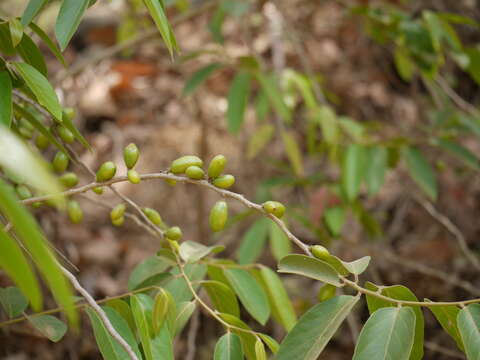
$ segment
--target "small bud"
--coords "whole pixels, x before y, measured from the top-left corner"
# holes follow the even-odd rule
[[[127,173],[128,180],[133,184],[137,184],[141,182],[141,178],[139,174],[136,170],[132,169],[129,169]]]
[[[67,155],[63,152],[62,151],[58,151],[55,155],[55,156],[52,162],[53,167],[56,172],[61,173],[65,171],[68,167],[69,163],[69,159]]]
[[[76,114],[74,109],[70,107],[66,108],[64,108],[63,112],[63,116],[66,116],[68,120],[72,121],[74,118]]]
[[[83,212],[78,202],[76,201],[72,200],[68,202],[67,207],[67,212],[70,219],[72,223],[77,224],[82,222],[83,218]]]
[[[98,195],[102,195],[104,191],[103,188],[104,187],[96,187],[91,190]]]
[[[153,224],[157,225],[161,225],[163,222],[161,217],[159,213],[155,210],[151,208],[143,208],[142,210],[147,217]]]
[[[66,188],[70,188],[75,186],[77,185],[79,181],[78,177],[75,173],[71,172],[70,172],[63,174],[59,179],[59,180]]]
[[[315,257],[321,260],[325,260],[329,258],[330,256],[328,249],[323,246],[319,245],[313,245],[310,250],[314,256]]]
[[[190,166],[185,170],[185,174],[191,179],[198,180],[204,178],[205,174],[202,168],[201,168],[197,166]]]
[[[134,143],[130,143],[129,145],[124,148],[123,154],[124,162],[128,169],[132,169],[134,167],[138,160],[139,156],[140,153],[138,148]]]
[[[110,213],[110,217],[113,223],[114,219],[115,220],[124,216],[126,209],[126,205],[122,203],[120,204],[119,204],[112,209]]]
[[[226,175],[222,175],[218,177],[213,180],[213,185],[219,188],[226,189],[230,188],[235,182],[235,177],[232,175],[228,174]]]
[[[210,228],[215,232],[220,231],[224,228],[226,223],[228,219],[228,204],[224,201],[218,201],[212,208],[210,213],[209,220]]]
[[[179,226],[169,227],[168,229],[165,233],[165,235],[168,239],[175,240],[180,240],[182,237],[182,231]]]
[[[192,155],[188,155],[179,158],[173,161],[170,167],[170,171],[175,174],[181,174],[185,172],[188,167],[193,166],[203,167],[203,162],[199,157]]]
[[[226,165],[227,161],[226,157],[223,155],[216,155],[211,161],[208,168],[208,177],[211,178],[216,178],[221,175],[222,171],[223,172]]]
[[[264,203],[263,203],[262,207],[267,213],[272,214],[279,218],[280,218],[284,215],[285,211],[285,206],[281,203],[277,201],[268,201]]]
[[[96,174],[96,181],[99,182],[104,182],[109,180],[113,178],[116,172],[116,166],[112,161],[108,161],[104,163],[100,166],[100,167]]]

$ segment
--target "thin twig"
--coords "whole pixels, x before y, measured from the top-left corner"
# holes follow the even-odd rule
[[[195,359],[196,351],[196,336],[198,332],[199,326],[199,322],[200,312],[196,311],[193,315],[190,321],[190,325],[187,338],[187,353],[185,357],[185,360],[193,360]]]
[[[450,99],[462,110],[472,115],[476,116],[480,113],[478,109],[474,106],[465,100],[452,89],[444,78],[440,76],[436,78],[436,82]]]
[[[479,260],[468,247],[466,240],[464,236],[457,226],[447,217],[438,211],[429,201],[421,199],[415,199],[431,216],[441,224],[456,238],[460,248],[464,255],[474,267],[478,270],[480,270],[480,262]]]
[[[105,313],[101,307],[97,303],[93,298],[80,284],[76,277],[72,274],[69,271],[59,264],[60,268],[64,274],[70,281],[74,287],[86,300],[95,312],[97,313],[109,334],[118,342],[127,353],[131,360],[139,360],[137,356],[128,343],[118,333],[113,326]]]

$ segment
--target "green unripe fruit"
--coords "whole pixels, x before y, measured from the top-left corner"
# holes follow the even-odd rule
[[[285,206],[281,203],[277,201],[268,201],[264,203],[263,203],[262,207],[266,212],[274,215],[279,218],[280,218],[284,215],[285,211]]]
[[[185,174],[191,179],[199,180],[200,179],[204,178],[205,174],[202,168],[197,166],[190,166],[185,170]]]
[[[43,204],[42,202],[38,201],[35,202],[31,204],[33,208],[38,209],[36,208],[40,208]]]
[[[21,126],[18,128],[18,132],[23,138],[28,140],[32,138],[35,132],[26,127]]]
[[[170,171],[175,174],[181,174],[185,172],[188,167],[193,166],[203,167],[203,162],[199,157],[192,155],[188,155],[179,158],[173,161],[170,167]]]
[[[228,204],[224,201],[218,201],[212,208],[210,213],[209,220],[210,228],[215,232],[221,231],[225,226],[228,219]]]
[[[58,134],[63,141],[68,144],[70,144],[74,142],[75,138],[73,134],[70,130],[63,126],[58,126],[56,130],[57,130]]]
[[[133,143],[130,143],[129,145],[124,148],[123,153],[124,162],[128,169],[132,169],[134,167],[138,160],[139,156],[139,150],[137,146]]]
[[[143,208],[142,210],[143,212],[152,223],[156,225],[161,225],[162,223],[162,219],[159,213],[155,210],[151,208]]]
[[[223,172],[226,165],[227,161],[226,157],[223,155],[216,155],[211,161],[208,168],[208,177],[211,178],[216,178],[221,175],[222,171]]]
[[[50,142],[47,137],[40,133],[39,133],[36,138],[35,140],[35,144],[39,150],[45,150],[50,144]]]
[[[19,199],[24,200],[28,198],[32,197],[32,194],[28,187],[24,185],[17,185],[15,189]]]
[[[113,178],[116,172],[116,166],[112,161],[108,161],[104,163],[100,166],[100,167],[96,174],[96,181],[99,182],[104,182],[109,180]]]
[[[141,182],[141,178],[139,174],[136,170],[132,169],[129,169],[127,173],[128,180],[133,184],[137,184]]]
[[[63,116],[67,117],[68,120],[73,120],[76,114],[74,109],[70,107],[63,109]]]
[[[171,186],[175,186],[177,182],[176,180],[172,179],[165,179],[165,182]]]
[[[323,246],[319,245],[314,245],[310,249],[314,257],[315,257],[321,260],[325,260],[329,258],[330,256],[328,249]]]
[[[122,203],[120,204],[119,204],[112,209],[110,213],[110,217],[112,221],[116,220],[124,216],[126,209],[126,205]]]
[[[112,220],[112,224],[115,226],[119,227],[119,226],[123,225],[123,224],[125,220],[126,219],[122,216],[118,218],[117,218],[114,220]]]
[[[103,188],[104,187],[96,187],[91,190],[98,195],[102,195],[104,191]]]
[[[75,186],[77,185],[79,181],[78,177],[75,173],[71,172],[70,172],[62,175],[59,179],[59,180],[66,188],[70,188]]]
[[[53,167],[56,172],[60,173],[64,172],[67,168],[69,164],[69,159],[67,155],[63,152],[62,151],[58,151],[55,155],[55,156],[52,162]]]
[[[328,284],[324,284],[320,289],[317,295],[317,297],[320,302],[328,300],[334,297],[336,293],[336,288],[334,285]]]
[[[179,226],[169,227],[168,229],[165,233],[165,235],[168,239],[173,240],[180,240],[182,237],[183,236],[182,231]]]
[[[228,174],[226,175],[222,175],[218,177],[213,180],[213,185],[219,188],[226,189],[230,188],[235,182],[235,179],[233,175]]]
[[[82,222],[83,218],[83,212],[78,202],[72,200],[68,202],[67,207],[67,212],[70,219],[72,223],[77,224]]]

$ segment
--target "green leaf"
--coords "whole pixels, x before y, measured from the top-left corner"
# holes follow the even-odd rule
[[[177,336],[182,330],[192,315],[196,308],[196,301],[191,301],[187,302],[181,302],[177,308],[177,310],[175,320],[175,331],[174,335]]]
[[[295,173],[299,177],[303,177],[305,172],[304,171],[303,163],[302,154],[301,150],[292,132],[282,131],[281,134],[282,139],[287,156],[290,162]]]
[[[42,8],[48,1],[49,0],[30,0],[22,16],[21,21],[21,22],[23,26],[27,26],[29,24]]]
[[[314,110],[312,114],[313,120],[319,124],[321,128],[323,137],[326,143],[334,145],[338,143],[340,134],[339,127],[336,114],[331,107],[327,106],[320,106]]]
[[[386,148],[381,146],[375,146],[368,149],[368,161],[365,179],[370,197],[376,194],[384,183],[385,174],[388,162],[388,152]]]
[[[81,19],[89,4],[90,0],[63,0],[59,13],[56,20],[55,29],[55,34],[58,41],[60,45],[61,50],[64,51],[77,29],[80,23]]]
[[[189,95],[195,91],[197,87],[201,85],[213,72],[222,67],[222,65],[218,63],[212,63],[202,68],[193,74],[189,79],[185,85],[183,89],[183,95]]]
[[[242,241],[239,247],[237,252],[237,256],[239,264],[248,264],[253,263],[259,258],[262,253],[264,249],[267,238],[268,228],[269,223],[267,218],[261,218],[254,223],[248,230],[243,237]]]
[[[10,128],[12,120],[12,83],[8,71],[0,71],[0,125],[2,124],[9,128]]]
[[[241,269],[235,269],[224,269],[224,273],[241,302],[247,311],[260,323],[264,326],[270,315],[270,308],[266,294],[262,288],[248,271]]]
[[[25,295],[29,298],[33,308],[38,311],[42,308],[42,295],[35,276],[29,264],[25,258],[20,248],[14,240],[0,228],[0,266],[13,280],[20,288]],[[16,313],[13,308],[9,311],[10,306],[5,302],[5,298],[9,298],[5,293],[5,289],[2,290],[1,300],[2,304],[7,310],[8,314]],[[0,195],[3,200],[4,194],[4,185],[0,187]]]
[[[240,337],[234,333],[228,332],[219,339],[215,347],[214,360],[242,360],[244,357],[240,339]]]
[[[160,288],[156,296],[155,296],[152,313],[152,319],[153,331],[155,335],[158,335],[164,324],[166,323],[171,331],[174,331],[175,323],[176,309],[176,305],[171,294],[167,290]]]
[[[259,333],[260,334],[258,334],[263,341],[268,347],[273,354],[276,354],[278,351],[280,347],[280,344],[274,339],[268,335]]]
[[[270,247],[272,254],[277,261],[289,254],[291,251],[292,246],[290,241],[286,235],[274,221],[270,220],[269,223],[269,233]]]
[[[176,277],[166,283],[163,287],[170,292],[175,300],[175,303],[178,303],[191,300],[193,296],[190,289],[188,285],[183,277],[178,278],[179,272],[178,268],[174,268],[171,272],[174,277]],[[184,268],[187,277],[195,284],[194,287],[195,289],[199,287],[199,283],[205,276],[207,268],[205,264],[187,264]]]
[[[168,21],[163,5],[163,1],[153,0],[143,0],[158,29],[168,49],[171,56],[173,56],[173,51],[178,49],[177,43],[172,30]]]
[[[457,316],[457,321],[458,327],[465,349],[468,360],[478,360],[480,352],[480,304],[471,304],[461,310],[460,311]]]
[[[432,200],[436,200],[438,192],[437,187],[437,182],[434,171],[431,166],[423,156],[419,150],[415,148],[409,147],[404,152],[404,157],[407,163],[408,169],[412,178],[417,184]]]
[[[39,26],[32,22],[30,22],[29,26],[32,31],[36,33],[45,44],[59,61],[65,66],[67,66],[66,62],[61,52],[57,46],[50,38]]]
[[[250,333],[243,331],[232,329],[232,332],[240,337],[242,344],[243,353],[244,353],[248,360],[257,360],[256,358],[255,349],[256,337]],[[232,315],[228,314],[220,313],[220,317],[229,324],[242,329],[251,330],[249,326],[244,323],[243,321]]]
[[[223,34],[222,33],[222,29],[225,17],[225,13],[221,6],[219,6],[213,15],[213,16],[208,25],[208,28],[215,42],[220,43],[218,44],[223,44],[224,40]]]
[[[444,139],[435,139],[434,144],[438,145],[445,150],[458,158],[463,161],[466,165],[475,170],[480,170],[480,162],[478,158],[468,149],[452,141]]]
[[[10,33],[13,46],[16,47],[20,42],[21,41],[24,34],[23,29],[23,27],[20,21],[16,18],[12,18],[9,22]]]
[[[25,62],[33,67],[40,72],[43,76],[47,77],[48,71],[46,63],[43,55],[41,51],[32,39],[26,34],[24,34],[23,38],[17,47],[17,51]]]
[[[350,144],[347,148],[344,154],[342,162],[342,187],[345,195],[348,200],[351,201],[355,200],[360,190],[360,186],[365,174],[365,168],[367,164],[367,157],[366,148],[358,144]]]
[[[227,120],[229,133],[237,134],[243,124],[245,112],[249,97],[251,77],[250,73],[243,71],[239,71],[233,80],[229,90],[228,97]]]
[[[464,348],[461,336],[458,328],[457,319],[458,314],[461,310],[456,306],[432,306],[428,308],[434,315],[442,327],[455,341],[458,347],[462,351],[464,351]],[[428,303],[431,300],[425,299]]]
[[[342,261],[342,265],[351,273],[357,275],[359,275],[364,272],[367,268],[371,259],[370,256],[365,256],[361,258],[350,262],[348,262]]]
[[[279,350],[275,358],[277,360],[313,360],[317,359],[329,341],[343,322],[359,299],[360,298],[346,295],[342,295],[320,303],[316,305],[306,312],[298,321],[294,328],[290,331],[282,342]]]
[[[225,247],[221,245],[213,246],[206,246],[196,242],[188,240],[184,242],[180,245],[179,253],[181,258],[186,262],[194,263],[208,255],[213,253],[214,254],[224,251]]]
[[[28,306],[28,301],[20,290],[16,287],[9,287],[5,288],[0,288],[0,302],[10,319],[18,316],[22,314]],[[0,241],[3,241],[3,237],[2,239],[0,235]]]
[[[414,63],[409,55],[407,50],[402,46],[396,46],[394,53],[394,60],[395,66],[399,74],[403,80],[407,81],[411,81],[415,73],[416,68]]]
[[[166,271],[171,265],[157,256],[152,256],[136,266],[130,274],[128,282],[128,290],[130,291],[144,287],[146,281],[150,279],[159,275],[165,274],[165,277],[160,277],[163,279],[170,275]]]
[[[127,323],[132,333],[135,333],[136,329],[136,327],[131,309],[127,302],[121,299],[111,299],[105,303],[107,307],[114,309]]]
[[[256,339],[255,348],[255,355],[257,360],[267,360],[267,357],[265,347],[262,341],[258,338]]]
[[[138,330],[144,354],[147,360],[154,360],[152,353],[152,347],[151,338],[152,332],[150,322],[148,321],[148,317],[147,312],[151,311],[151,298],[142,294],[137,295],[130,296],[130,303],[136,326]],[[150,301],[147,301],[148,298]]]
[[[38,331],[43,335],[53,342],[57,342],[61,340],[65,334],[67,330],[67,326],[64,322],[53,316],[49,315],[42,315],[27,318]]]
[[[352,360],[385,360],[389,359],[402,360],[408,360],[411,352],[414,340],[415,314],[411,307],[385,307],[374,312],[367,321],[360,333]]]
[[[164,325],[160,331],[159,335],[154,338],[151,343],[152,345],[152,355],[155,360],[159,359],[164,360],[174,360],[173,348],[172,337],[167,325]]]
[[[62,109],[55,92],[53,88],[45,77],[37,70],[29,64],[17,62],[13,64],[37,99],[39,103],[45,107],[58,121],[62,121]]]
[[[345,209],[340,206],[336,206],[327,209],[324,214],[325,223],[334,237],[340,235],[342,229],[345,222]]]
[[[281,259],[279,263],[279,272],[286,273],[296,274],[304,276],[337,286],[341,286],[339,276],[334,268],[327,263],[318,259],[303,255],[299,255],[293,254],[294,255],[289,255]]]
[[[277,113],[282,119],[290,124],[292,115],[289,109],[284,102],[282,94],[278,88],[273,77],[263,74],[259,72],[256,72],[255,75],[261,86],[263,90],[269,99],[270,103]]]
[[[424,342],[424,319],[422,311],[419,307],[412,307],[416,318],[415,323],[414,342],[410,356],[410,360],[419,360],[423,358],[424,352],[423,348]],[[380,293],[394,299],[410,301],[418,301],[417,297],[407,288],[404,286],[396,285],[394,286],[382,287]],[[372,314],[378,309],[388,307],[396,306],[395,303],[367,295],[367,303],[370,314]],[[364,286],[368,289],[374,291],[378,291],[379,287],[369,282]]]
[[[260,270],[260,274],[263,281],[264,286],[266,290],[272,311],[273,316],[277,319],[287,331],[290,331],[297,321],[295,311],[288,295],[280,279],[276,273],[269,268],[262,266]]]
[[[76,324],[78,319],[78,315],[74,307],[71,289],[70,285],[59,268],[58,263],[54,256],[41,232],[39,227],[32,215],[22,206],[18,203],[14,193],[6,184],[0,181],[0,194],[2,194],[2,200],[0,203],[0,211],[7,216],[8,220],[12,223],[14,231],[18,234],[26,248],[31,255],[40,272],[46,281],[52,292],[57,302],[64,308],[67,315],[72,323]],[[40,304],[38,299],[31,300],[32,306],[39,308]],[[25,295],[29,293],[24,291]],[[0,139],[0,145],[2,144]]]
[[[275,130],[274,126],[270,124],[264,124],[256,130],[248,140],[247,151],[247,159],[252,159],[256,157],[265,147],[269,143],[273,137]]]
[[[102,355],[105,360],[129,360],[131,359],[121,345],[114,339],[110,335],[101,319],[93,309],[87,307],[86,311],[92,324],[96,341]],[[113,326],[126,342],[130,345],[132,349],[137,355],[140,360],[141,356],[134,336],[125,320],[113,309],[107,306],[102,307]]]
[[[223,313],[227,313],[232,315],[238,317],[240,316],[240,312],[238,302],[236,297],[233,291],[228,286],[221,282],[217,281],[210,280],[208,281],[203,281],[202,285],[206,291],[214,306],[219,312]]]

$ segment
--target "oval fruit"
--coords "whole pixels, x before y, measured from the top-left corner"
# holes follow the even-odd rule
[[[336,293],[336,288],[334,285],[328,284],[324,284],[320,289],[317,295],[317,297],[320,302],[328,300],[334,297]]]
[[[285,211],[285,206],[281,203],[277,201],[268,201],[264,203],[263,203],[262,207],[266,212],[274,215],[279,218],[280,218],[284,215]]]
[[[215,232],[220,231],[224,228],[228,218],[228,204],[224,201],[218,201],[212,208],[210,213],[209,220],[210,228]]]
[[[64,108],[63,112],[63,116],[66,116],[69,121],[70,119],[70,121],[74,119],[75,115],[76,114],[74,109],[70,107],[66,107],[68,108]]]
[[[83,212],[78,202],[73,200],[72,200],[68,202],[67,207],[67,212],[70,219],[72,223],[77,224],[83,221]]]
[[[133,184],[137,184],[141,182],[141,178],[139,174],[136,170],[132,169],[129,169],[127,173],[128,180]]]
[[[208,168],[208,177],[211,178],[216,178],[221,175],[222,171],[223,172],[226,165],[227,161],[226,157],[223,155],[216,155],[211,161]]]
[[[156,225],[161,225],[162,223],[162,219],[159,213],[155,210],[151,208],[143,208],[142,210],[143,212],[152,223]]]
[[[114,177],[114,176],[116,172],[116,166],[112,161],[108,161],[104,163],[100,166],[100,167],[96,174],[96,181],[99,182],[104,182],[109,180]]]
[[[182,237],[182,231],[179,226],[169,227],[168,229],[165,233],[165,235],[168,239],[175,240],[180,240]]]
[[[28,198],[32,197],[32,194],[28,187],[24,185],[17,185],[15,189],[19,199],[24,200]]]
[[[39,150],[45,150],[50,144],[50,142],[47,137],[40,133],[39,133],[36,138],[35,140],[35,144]]]
[[[52,159],[52,164],[55,171],[59,173],[64,172],[67,168],[69,164],[69,159],[67,155],[63,152],[62,151],[58,151],[55,155],[53,161]]]
[[[165,182],[171,186],[175,186],[177,182],[176,180],[172,179],[165,179]]]
[[[74,142],[75,138],[73,134],[70,130],[63,126],[58,126],[56,130],[57,130],[58,134],[63,141],[68,144],[70,144]]]
[[[328,249],[321,245],[313,245],[310,250],[314,256],[315,257],[319,259],[324,260],[328,259],[330,256]]]
[[[180,174],[185,172],[188,167],[193,166],[203,167],[203,162],[199,157],[192,155],[188,155],[179,158],[173,161],[170,167],[170,171],[175,174]]]
[[[233,175],[227,174],[226,175],[222,175],[218,177],[213,180],[213,185],[219,188],[226,189],[230,188],[235,182],[235,179]]]
[[[71,172],[70,172],[63,174],[59,179],[59,180],[66,188],[70,188],[75,186],[77,185],[79,181],[78,177],[75,173]]]
[[[115,226],[119,226],[123,225],[123,224],[125,220],[126,219],[122,216],[114,220],[112,220],[112,224]]]
[[[185,174],[191,179],[199,180],[200,179],[204,178],[205,174],[202,168],[197,166],[190,166],[185,170]]]
[[[98,195],[102,195],[104,191],[103,188],[104,187],[96,187],[91,190]]]
[[[114,219],[115,220],[124,216],[126,209],[126,205],[122,203],[120,203],[113,208],[110,213],[110,217],[113,223]]]
[[[128,169],[132,169],[136,164],[140,155],[138,147],[133,143],[130,143],[129,145],[124,148],[123,154],[124,162]]]

